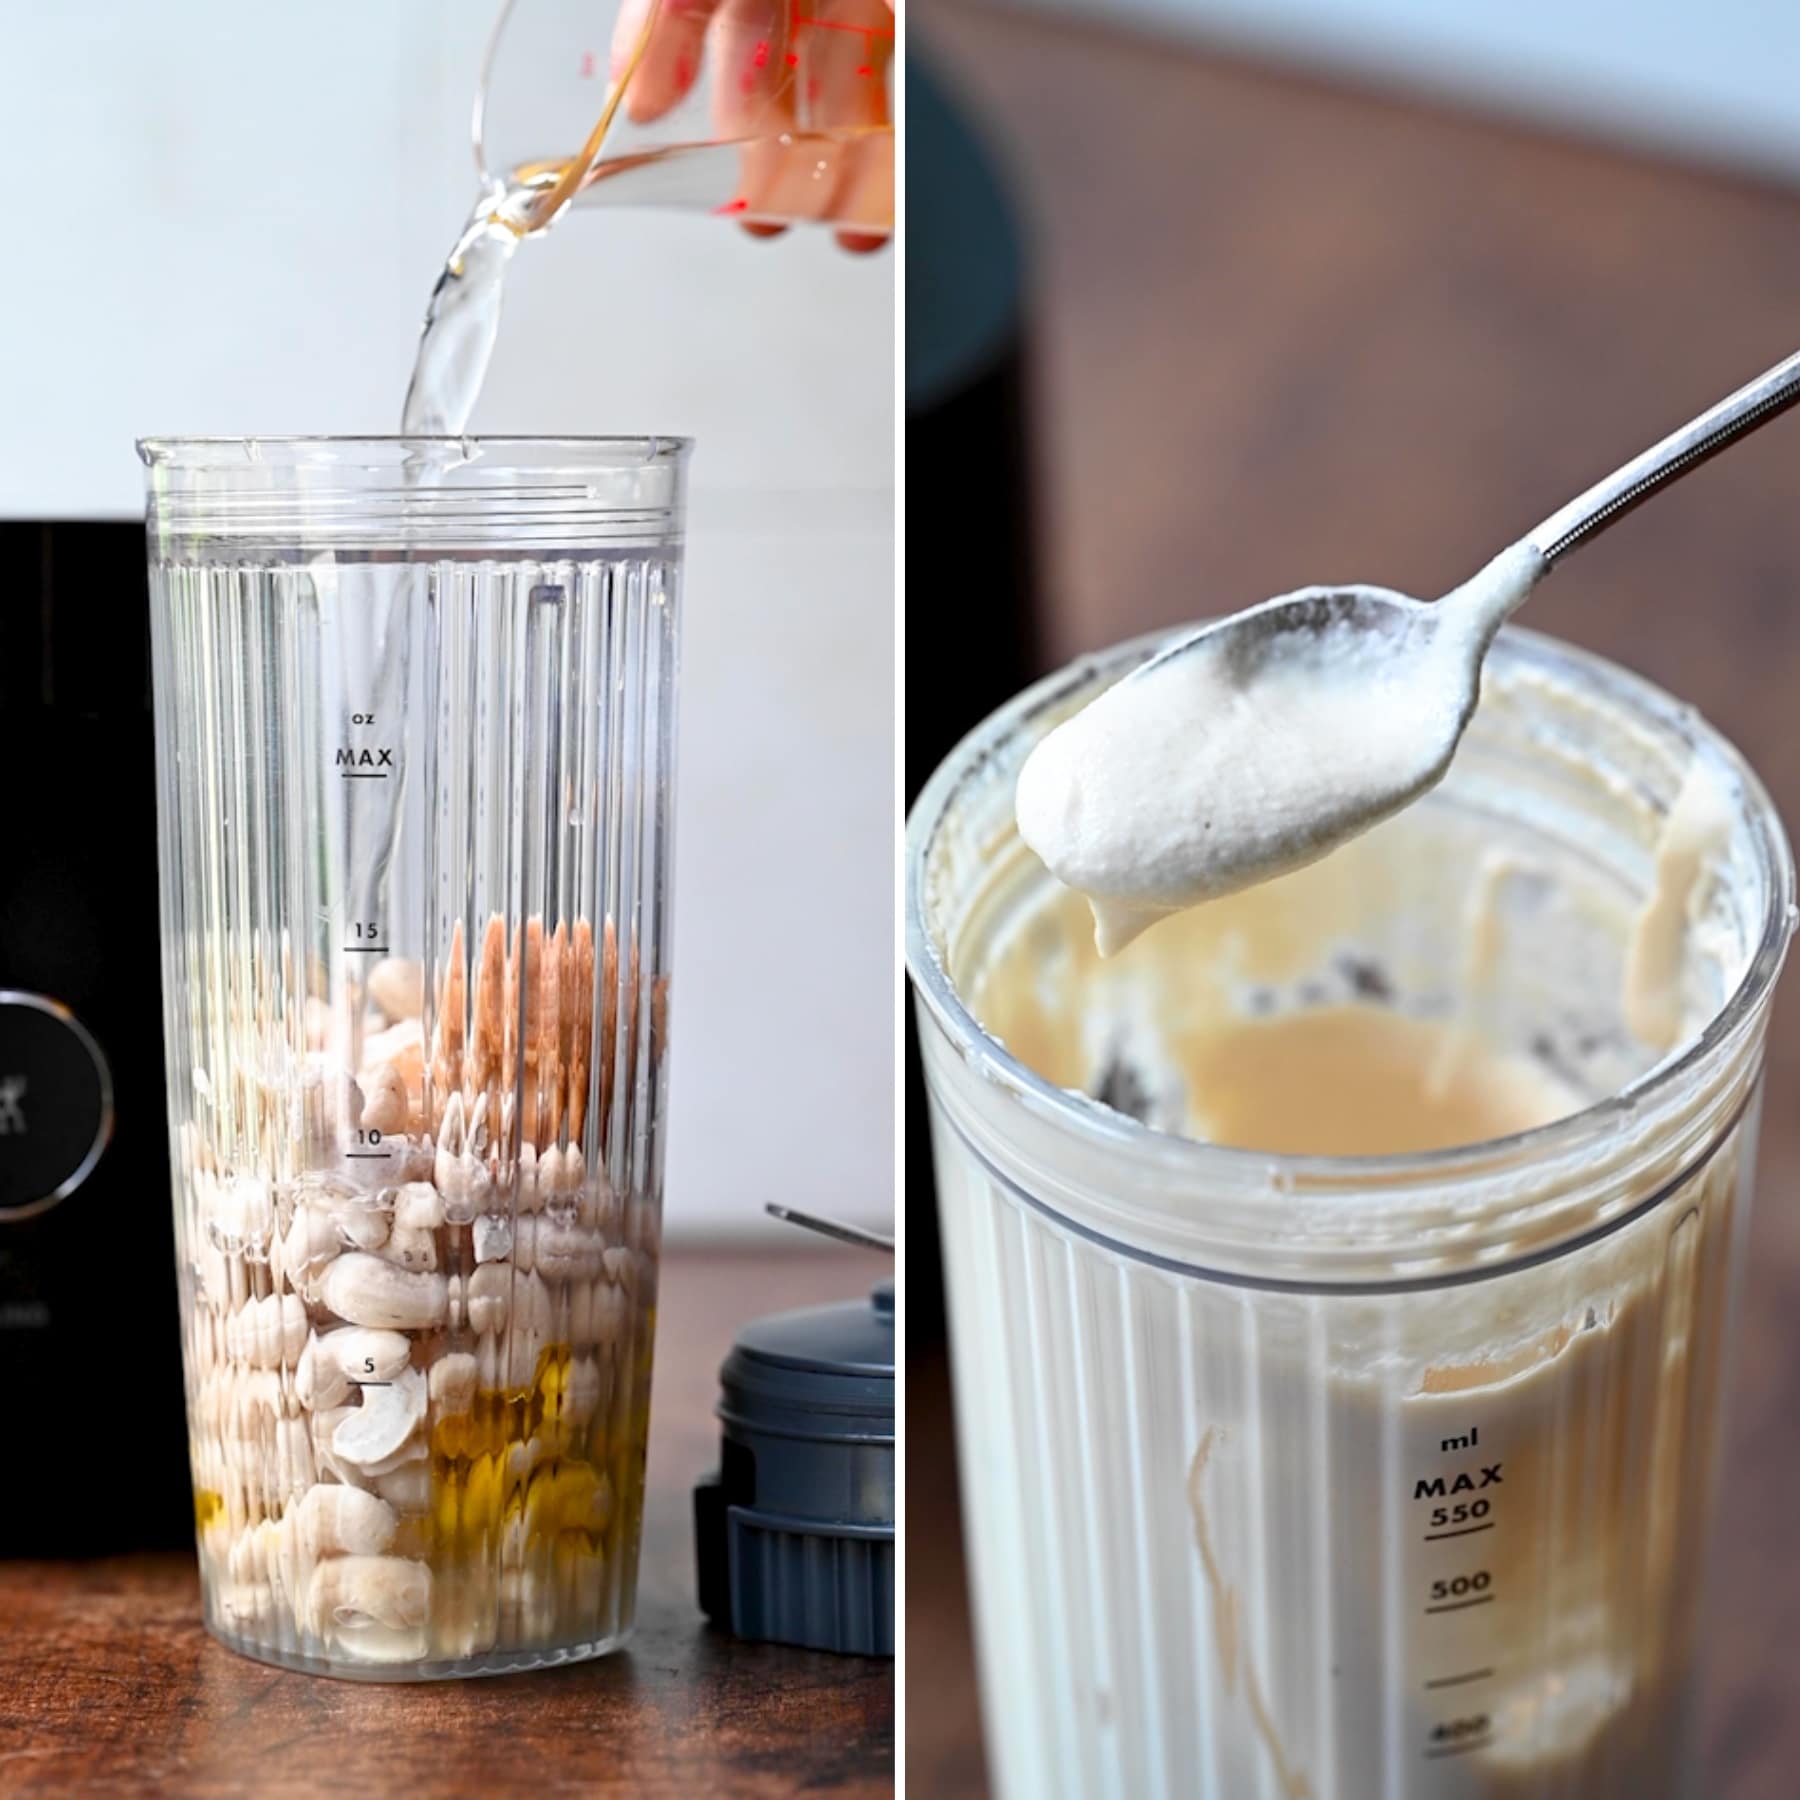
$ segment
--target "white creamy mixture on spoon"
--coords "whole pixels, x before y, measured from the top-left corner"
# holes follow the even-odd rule
[[[1307,590],[1211,627],[1143,666],[1045,737],[1020,770],[1015,803],[1020,835],[1060,880],[1090,899],[1101,954],[1113,954],[1162,917],[1310,863],[1409,803],[1441,780],[1473,708],[1480,658],[1501,623],[1526,597],[1546,566],[1530,545],[1517,545],[1435,606],[1377,589]]]
[[[1019,833],[1059,880],[1089,900],[1100,955],[1114,955],[1158,920],[1313,863],[1427,792],[1445,775],[1477,699],[1480,662],[1496,631],[1546,571],[1542,556],[1525,543],[1509,549],[1447,598],[1431,606],[1374,588],[1306,590],[1211,626],[1146,663],[1042,739],[1021,768],[1014,800]],[[1636,922],[1627,958],[1624,1012],[1634,1037],[1666,1053],[1686,1028],[1684,943],[1706,872],[1729,840],[1731,804],[1715,776],[1697,758],[1662,828],[1652,888]]]

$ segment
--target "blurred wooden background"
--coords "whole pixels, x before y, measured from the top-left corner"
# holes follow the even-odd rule
[[[1470,115],[1052,22],[919,0],[912,29],[1006,154],[1031,225],[1044,629],[1048,661],[1317,580],[1372,580],[1423,595],[1439,594],[1585,484],[1800,343],[1800,193]],[[1625,662],[1691,701],[1741,745],[1793,823],[1800,812],[1800,421],[1792,415],[1707,467],[1571,561],[1531,602],[1525,621]],[[1716,1558],[1706,1717],[1707,1795],[1789,1800],[1800,1760],[1800,1570],[1791,1553],[1800,1428],[1800,996],[1788,993],[1770,1043],[1761,1181]],[[912,1790],[946,1800],[985,1793],[951,1464],[946,1370],[941,1348],[911,1364],[908,1425],[908,1766]],[[931,603],[914,583],[914,642]]]

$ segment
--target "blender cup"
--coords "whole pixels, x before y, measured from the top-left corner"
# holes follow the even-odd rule
[[[673,439],[309,439],[146,441],[168,1086],[189,1430],[205,1622],[231,1648],[292,1669],[393,1679],[477,1674],[584,1658],[619,1645],[632,1625],[642,1499],[661,1190],[677,608],[686,443]]]
[[[1093,956],[1087,915],[1017,840],[1011,799],[1019,763],[1045,731],[1159,647],[1143,641],[1051,676],[988,720],[938,769],[908,824],[908,947],[931,1110],[950,1303],[960,1456],[987,1739],[999,1792],[1016,1797],[1204,1795],[1209,1800],[1430,1800],[1458,1796],[1639,1800],[1693,1792],[1693,1678],[1703,1550],[1719,1462],[1731,1321],[1746,1237],[1764,1024],[1792,921],[1794,868],[1768,797],[1737,755],[1688,709],[1599,659],[1509,629],[1490,655],[1482,703],[1444,786],[1327,861],[1254,892],[1228,932],[1188,914],[1211,949],[1158,968],[1158,930],[1106,965]],[[1182,990],[1207,981],[1271,1023],[1353,999],[1416,1022],[1463,1020],[1583,1098],[1558,1122],[1459,1148],[1386,1156],[1270,1155],[1176,1136],[1166,1026]],[[1622,1023],[1630,918],[1650,886],[1661,823],[1697,761],[1730,799],[1729,842],[1677,945],[1697,1036],[1656,1062]],[[1296,1072],[1283,1104],[1322,1106]]]

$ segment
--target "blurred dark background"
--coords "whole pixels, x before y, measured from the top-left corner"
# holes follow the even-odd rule
[[[1515,65],[1504,81],[1420,76],[1421,57],[1292,56],[1293,44],[1156,26],[1184,9],[1143,4],[1131,23],[922,0],[912,11],[912,49],[934,89],[909,88],[909,472],[920,521],[938,493],[1008,496],[953,523],[975,559],[910,558],[908,798],[959,736],[1022,682],[1082,651],[1318,580],[1375,580],[1416,594],[1438,594],[1613,464],[1800,344],[1800,146],[1759,116],[1780,57],[1728,6],[1692,59],[1695,75],[1659,113],[1653,58],[1626,55],[1617,100],[1572,81],[1546,100]],[[1793,824],[1800,804],[1800,419],[1790,415],[1585,550],[1532,603],[1529,623],[1629,664],[1694,703],[1742,747]],[[1779,1002],[1769,1054],[1761,1172],[1717,1548],[1706,1688],[1708,1794],[1786,1800],[1800,1748],[1800,1580],[1791,1558],[1792,1491],[1800,1478],[1800,1000]],[[949,1798],[986,1792],[964,1595],[928,1143],[915,1084],[907,1112],[909,1766],[915,1791]],[[928,211],[937,195],[992,184],[1013,221],[1002,233],[1014,298],[956,380],[943,376],[945,315],[993,296],[995,249],[976,206],[941,228]],[[1680,76],[1681,46],[1663,43],[1665,78]],[[1734,74],[1757,97],[1732,118]]]

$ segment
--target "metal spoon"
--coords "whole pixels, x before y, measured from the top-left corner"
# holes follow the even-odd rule
[[[1577,547],[1593,538],[1657,492],[1800,400],[1800,352],[1780,362],[1606,476],[1552,514],[1519,541],[1541,560],[1540,578]],[[1419,619],[1436,620],[1466,587],[1435,603],[1425,603],[1378,587],[1351,586],[1340,588],[1311,588],[1262,603],[1204,627],[1134,671],[1134,679],[1177,658],[1201,651],[1231,659],[1249,677],[1268,660],[1267,642],[1295,629],[1316,633],[1326,619],[1355,619],[1360,626],[1413,638]],[[1471,702],[1478,674],[1485,641],[1475,651],[1469,667]]]
[[[1103,955],[1164,915],[1318,858],[1406,805],[1444,777],[1480,696],[1481,662],[1501,625],[1535,585],[1577,547],[1723,448],[1800,400],[1800,355],[1790,356],[1562,506],[1469,582],[1431,604],[1378,587],[1317,587],[1266,602],[1202,628],[1137,669],[1037,748],[1020,778],[1020,830],[1061,878],[1093,900]],[[1107,769],[1097,757],[1130,739],[1153,760],[1113,764],[1138,782],[1136,770],[1150,766],[1170,733],[1211,732],[1221,765],[1198,800],[1172,779],[1161,796],[1106,788]],[[1164,861],[1139,887],[1120,882],[1121,861],[1103,834],[1116,818],[1140,828],[1149,807],[1166,824]],[[1226,773],[1254,760],[1259,783],[1250,813],[1214,814]],[[1382,722],[1400,721],[1380,759],[1355,761],[1355,744]],[[1352,682],[1355,716],[1318,713],[1335,676]],[[1165,688],[1151,705],[1140,686],[1180,664],[1181,695],[1202,697],[1202,710]],[[1282,759],[1282,736],[1301,749]],[[1332,750],[1345,750],[1345,768],[1333,767]]]

